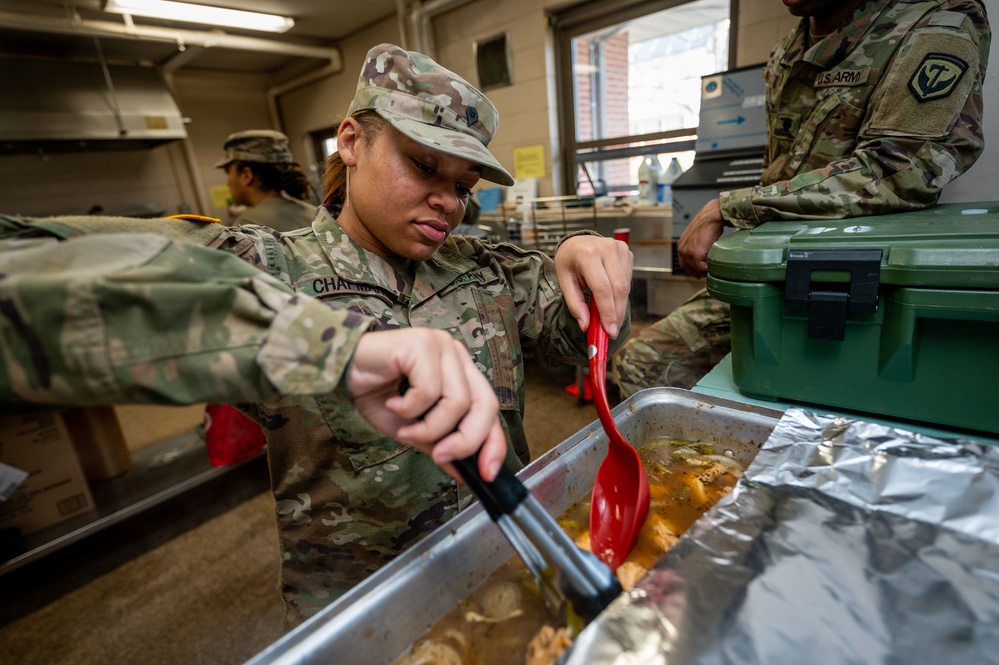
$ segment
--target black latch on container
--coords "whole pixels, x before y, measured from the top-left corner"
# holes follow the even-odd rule
[[[785,304],[790,308],[808,309],[808,338],[842,341],[845,337],[846,316],[850,313],[873,313],[877,311],[878,301],[878,290],[882,249],[864,249],[860,250],[790,250],[788,254],[786,276]],[[830,271],[851,273],[847,291],[833,290],[813,290],[811,277],[814,271]]]

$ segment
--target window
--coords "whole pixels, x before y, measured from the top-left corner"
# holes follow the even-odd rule
[[[310,134],[315,162],[309,166],[305,170],[319,201],[323,200],[326,193],[323,189],[322,184],[325,172],[326,159],[337,151],[337,137],[338,125],[309,133]]]
[[[338,127],[331,127],[325,129],[312,132],[310,134],[317,163],[324,164],[327,158],[337,150],[337,133]]]
[[[661,0],[649,2],[618,1],[586,3],[550,15],[556,42],[556,66],[560,104],[560,130],[565,168],[561,183],[565,192],[581,195],[604,194],[625,195],[637,192],[638,169],[645,154],[659,155],[664,169],[674,156],[686,170],[693,163],[702,76],[730,69],[729,29],[731,12],[729,0]]]

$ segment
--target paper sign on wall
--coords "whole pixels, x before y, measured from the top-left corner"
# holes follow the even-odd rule
[[[231,194],[227,186],[212,186],[210,189],[210,194],[213,207],[218,208],[226,208],[231,198]]]
[[[517,148],[513,149],[514,165],[514,177],[518,180],[528,178],[543,178],[545,175],[545,166],[544,145],[536,145]]]

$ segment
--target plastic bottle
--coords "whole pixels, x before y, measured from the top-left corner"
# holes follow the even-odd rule
[[[657,196],[659,205],[671,206],[673,197],[672,194],[672,183],[684,172],[676,157],[673,157],[669,165],[660,177]]]
[[[508,240],[515,244],[521,242],[521,232],[520,234],[521,226],[520,219],[516,217],[510,217],[507,221],[506,225],[507,227]]]
[[[662,168],[656,156],[648,155],[643,158],[643,160],[638,172],[639,178],[639,190],[638,201],[639,205],[650,206],[656,206],[658,185],[659,179],[662,174]]]

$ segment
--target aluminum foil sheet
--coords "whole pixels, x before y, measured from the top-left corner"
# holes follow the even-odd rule
[[[737,487],[698,521],[635,589],[619,598],[582,633],[560,664],[738,664],[999,663],[999,447],[968,440],[940,440],[877,424],[812,413],[789,408]]]

